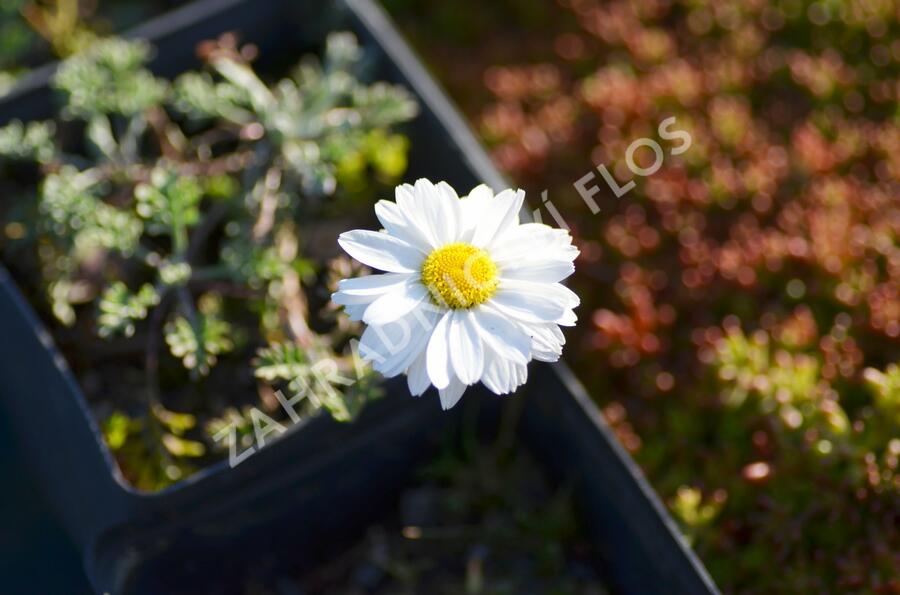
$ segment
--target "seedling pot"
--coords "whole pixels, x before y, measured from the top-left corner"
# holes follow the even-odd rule
[[[523,402],[516,440],[531,451],[555,479],[573,486],[585,523],[602,559],[603,573],[616,594],[715,594],[716,588],[632,460],[619,446],[595,405],[564,365],[532,364],[528,384],[513,397],[500,398],[481,390],[470,390],[456,410],[441,412],[436,394],[410,398],[404,381],[387,381],[385,397],[369,405],[354,423],[341,424],[321,415],[294,427],[232,469],[226,459],[161,492],[149,494],[132,490],[121,476],[79,388],[51,338],[5,270],[0,270],[0,407],[23,466],[34,476],[48,508],[53,510],[80,551],[87,578],[97,593],[125,594],[232,593],[246,563],[278,567],[287,558],[313,565],[360,533],[398,493],[414,467],[434,453],[446,428],[458,423],[466,408],[478,408],[487,435],[496,434],[501,408],[514,398]],[[403,129],[412,144],[407,179],[445,180],[462,192],[484,181],[496,189],[506,185],[465,124],[379,8],[372,0],[317,2],[278,0],[201,0],[145,24],[129,35],[149,39],[157,50],[152,69],[168,77],[198,66],[195,45],[229,30],[260,47],[261,64],[283,61],[319,45],[330,30],[353,30],[372,57],[371,78],[402,84],[418,97],[422,113]],[[54,67],[49,66],[33,75],[0,103],[0,123],[46,117],[52,113],[54,95],[48,83]]]

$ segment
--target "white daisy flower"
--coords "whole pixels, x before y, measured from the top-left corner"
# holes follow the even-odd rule
[[[485,184],[477,187],[461,200],[450,185],[419,179],[414,186],[404,184],[396,188],[396,202],[380,200],[374,209],[384,231],[356,230],[340,235],[339,244],[351,257],[385,273],[343,280],[331,299],[344,307],[351,318],[369,324],[360,340],[359,353],[387,378],[406,373],[410,392],[418,397],[433,384],[439,391],[442,407],[447,410],[458,402],[467,386],[480,382],[497,395],[512,392],[527,380],[527,365],[530,360],[557,361],[565,341],[559,326],[574,326],[579,298],[559,282],[573,273],[577,251],[568,232],[542,224],[518,222],[525,192],[506,190],[496,195]]]

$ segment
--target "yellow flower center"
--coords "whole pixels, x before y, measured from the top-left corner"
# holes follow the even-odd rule
[[[499,282],[496,265],[485,251],[466,243],[452,243],[435,250],[423,262],[421,274],[422,282],[428,289],[435,304],[455,309],[469,308],[481,304],[491,297],[497,288]]]

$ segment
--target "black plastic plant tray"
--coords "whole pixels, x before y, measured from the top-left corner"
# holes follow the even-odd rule
[[[79,552],[57,522],[37,487],[25,469],[5,416],[0,416],[0,474],[5,480],[0,494],[0,577],[3,593],[16,594],[23,593],[65,593],[69,595],[88,595],[91,591],[83,572]],[[48,561],[52,561],[53,572],[48,572]]]
[[[462,407],[444,414],[434,394],[411,399],[403,382],[387,382],[386,397],[368,406],[358,421],[344,425],[320,416],[297,426],[232,470],[224,460],[159,493],[135,492],[122,479],[77,385],[49,335],[4,270],[0,269],[0,409],[8,418],[26,465],[39,481],[43,494],[82,552],[86,573],[98,593],[127,594],[232,593],[243,563],[277,564],[283,556],[314,562],[364,530],[405,483],[412,469],[436,449],[445,425],[458,419]],[[513,398],[525,400],[519,437],[555,477],[575,486],[585,522],[603,559],[604,573],[616,593],[642,595],[704,594],[717,592],[703,567],[683,541],[675,525],[631,459],[621,449],[590,398],[564,365],[532,365],[530,382]],[[371,77],[403,84],[417,96],[423,112],[406,128],[412,148],[407,178],[443,179],[463,191],[483,181],[497,189],[506,185],[468,128],[376,4],[369,0],[326,2],[276,0],[200,0],[142,26],[131,35],[149,39],[157,49],[153,70],[167,77],[200,65],[194,54],[197,43],[231,30],[259,46],[263,63],[295,59],[334,30],[352,30],[373,57]],[[48,84],[52,66],[0,102],[0,121],[49,117],[55,100]],[[463,400],[467,407],[497,408],[503,400],[480,390],[470,390]]]

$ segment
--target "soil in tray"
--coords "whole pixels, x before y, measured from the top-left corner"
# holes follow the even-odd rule
[[[480,445],[465,451],[455,448],[417,470],[413,481],[401,491],[393,507],[381,521],[369,526],[364,537],[307,575],[249,579],[244,592],[248,595],[278,595],[286,593],[345,595],[465,595],[604,595],[608,593],[597,568],[595,549],[586,537],[569,489],[555,487],[528,453],[521,449],[512,455],[499,455],[494,446]]]

